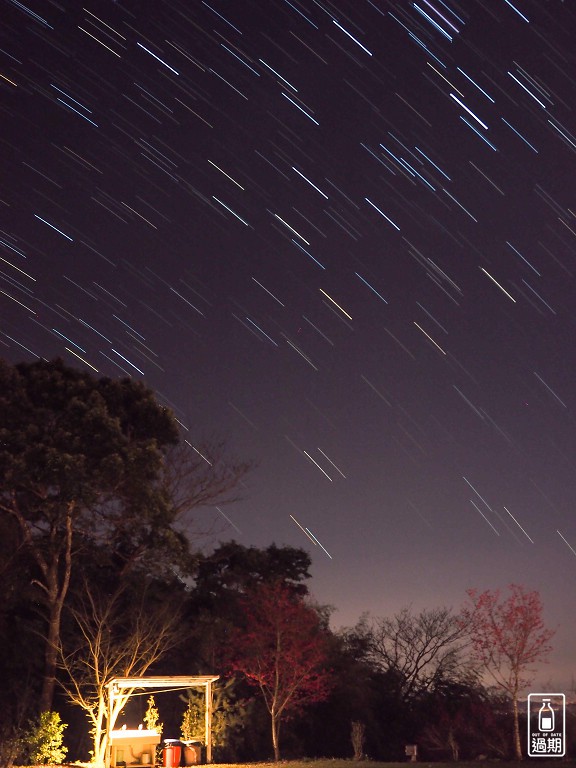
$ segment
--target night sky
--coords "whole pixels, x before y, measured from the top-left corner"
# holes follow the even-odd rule
[[[206,436],[223,437],[233,454],[257,464],[241,489],[242,501],[195,516],[207,548],[231,537],[245,545],[285,544],[307,548],[313,559],[311,589],[318,601],[334,605],[333,626],[352,625],[364,611],[384,617],[403,607],[461,606],[467,588],[505,588],[511,581],[542,592],[547,623],[559,627],[551,663],[537,677],[567,691],[572,678],[576,562],[575,371],[576,308],[576,88],[576,7],[560,0],[418,0],[414,3],[383,0],[85,0],[0,0],[1,178],[0,355],[12,362],[60,356],[69,364],[106,376],[131,376],[150,385],[186,426],[189,443],[198,448]]]

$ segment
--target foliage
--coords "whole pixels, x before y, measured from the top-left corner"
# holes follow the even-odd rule
[[[0,687],[0,765],[7,766],[20,748],[18,740],[31,717],[37,714],[36,707],[39,695],[43,669],[42,665],[43,645],[41,637],[44,625],[34,603],[36,588],[31,583],[35,575],[23,553],[15,520],[0,515],[0,624],[0,679],[3,683]]]
[[[155,702],[154,696],[152,694],[147,700],[147,708],[143,719],[147,729],[148,730],[154,731],[161,736],[163,729],[163,725],[160,721],[160,714]]]
[[[198,560],[194,587],[188,607],[188,614],[192,619],[192,640],[187,646],[187,655],[183,665],[212,669],[220,668],[224,661],[223,652],[228,643],[229,633],[243,621],[240,599],[246,591],[258,585],[279,580],[301,595],[308,593],[305,580],[310,577],[309,570],[311,563],[309,554],[302,549],[272,544],[266,548],[246,547],[233,541],[219,545],[211,554],[201,556]]]
[[[29,758],[29,764],[58,764],[63,761],[68,750],[63,744],[63,732],[67,725],[61,722],[60,716],[57,712],[45,711],[39,715],[38,719],[30,724],[30,729],[24,740],[26,744],[25,748]]]
[[[306,705],[322,701],[328,696],[332,683],[331,675],[326,669],[329,648],[327,631],[317,612],[287,585],[279,581],[267,584],[260,584],[247,591],[240,602],[244,615],[244,626],[235,628],[231,635],[229,667],[231,671],[241,673],[250,684],[259,688],[271,718],[272,739],[275,761],[279,760],[279,735],[281,722],[298,712]]]
[[[170,508],[169,499],[156,482],[162,468],[162,448],[178,439],[177,425],[172,415],[156,403],[150,390],[130,380],[95,379],[90,375],[65,366],[62,361],[41,362],[11,366],[0,360],[0,512],[16,521],[24,551],[30,556],[37,574],[35,580],[46,607],[47,625],[44,660],[45,668],[40,708],[47,711],[52,703],[63,606],[70,583],[76,535],[92,539],[107,539],[116,549],[121,542],[125,559],[137,556],[146,532],[156,525]]]
[[[286,737],[296,736],[299,741],[294,747],[302,754],[313,756],[337,757],[350,754],[350,722],[359,721],[365,725],[365,744],[364,751],[372,760],[376,755],[391,758],[394,754],[390,749],[391,735],[402,739],[401,730],[397,721],[398,715],[402,708],[394,700],[394,711],[388,706],[389,686],[384,674],[374,666],[368,658],[363,636],[359,637],[354,629],[346,629],[330,637],[330,651],[326,666],[331,670],[333,686],[326,700],[307,710],[306,717],[292,723]]]
[[[304,550],[287,546],[279,547],[273,544],[266,548],[246,547],[233,541],[221,545],[211,554],[200,559],[195,580],[197,596],[206,602],[220,598],[225,594],[236,594],[241,593],[262,583],[281,582],[292,587],[296,592],[303,595],[308,591],[303,581],[310,577],[309,570],[311,563],[309,554]]]
[[[179,442],[179,426],[173,414],[156,401],[153,391],[131,379],[95,378],[92,374],[66,366],[62,361],[25,363],[12,366],[0,359],[0,517],[13,542],[12,550],[29,571],[34,603],[41,608],[44,622],[43,685],[39,700],[41,710],[50,710],[54,692],[64,609],[75,572],[93,550],[124,573],[144,565],[158,574],[190,569],[192,563],[189,551],[190,511],[208,503],[223,503],[249,468],[247,464],[227,461],[221,444],[203,446],[200,454],[186,441]]]
[[[163,725],[160,721],[160,714],[153,695],[151,695],[147,700],[147,708],[143,718],[144,723],[147,729],[156,732],[161,736],[163,731]],[[156,763],[162,763],[162,748],[161,743],[156,746]]]
[[[520,585],[510,584],[508,598],[501,598],[499,590],[480,592],[474,589],[467,590],[468,602],[462,611],[462,625],[469,633],[475,658],[492,678],[497,686],[510,696],[513,705],[514,723],[513,741],[515,759],[522,759],[519,725],[518,696],[522,688],[530,684],[534,670],[532,665],[545,661],[551,649],[550,641],[555,632],[545,627],[542,617],[542,604],[538,591],[527,591]]]
[[[187,692],[187,706],[183,714],[181,725],[181,737],[183,741],[196,741],[201,740],[204,732],[204,717],[205,707],[200,699],[201,694],[196,691],[191,690]]]
[[[238,681],[233,678],[212,685],[212,745],[218,762],[236,758],[239,747],[242,733],[250,721],[252,703],[238,694]],[[183,741],[203,741],[205,724],[205,693],[196,689],[190,689],[180,698],[188,704],[183,714],[181,726],[181,736]]]
[[[506,712],[502,710],[502,703],[496,696],[490,696],[475,680],[467,682],[449,682],[435,690],[422,701],[417,713],[422,724],[417,737],[422,747],[422,753],[434,759],[441,757],[449,757],[455,761],[465,758],[472,759],[482,754],[493,759],[500,759],[510,757],[505,732],[509,719]]]

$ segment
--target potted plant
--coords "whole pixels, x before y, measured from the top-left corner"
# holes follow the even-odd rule
[[[186,766],[190,766],[195,765],[201,762],[201,751],[199,734],[203,727],[203,713],[199,705],[192,696],[189,696],[187,708],[184,712],[181,727],[181,738],[184,745],[184,758]]]

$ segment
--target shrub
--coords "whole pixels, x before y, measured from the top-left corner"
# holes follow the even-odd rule
[[[62,762],[68,750],[63,744],[63,732],[67,725],[61,722],[58,712],[45,711],[41,713],[38,719],[30,723],[30,728],[24,739],[28,756],[29,764],[57,764]]]

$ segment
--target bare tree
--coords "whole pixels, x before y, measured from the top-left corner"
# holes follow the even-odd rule
[[[207,439],[194,446],[186,437],[166,450],[163,471],[163,482],[176,514],[176,519],[180,518],[190,511],[207,505],[228,504],[238,500],[238,490],[244,478],[253,466],[251,462],[235,460],[230,457],[224,443],[215,439]]]
[[[456,616],[447,607],[421,611],[418,615],[412,613],[406,608],[391,618],[374,619],[371,626],[367,626],[369,655],[373,663],[386,671],[391,671],[397,680],[398,693],[407,699],[423,690],[430,690],[440,681],[457,675],[463,664],[462,653],[465,633]]]
[[[115,677],[141,676],[163,655],[175,646],[179,640],[178,626],[179,614],[172,601],[168,604],[149,599],[149,588],[142,590],[138,598],[123,584],[111,596],[100,593],[86,583],[83,597],[71,611],[78,633],[78,640],[74,648],[61,656],[61,666],[67,674],[63,687],[69,700],[84,710],[90,723],[93,742],[92,760],[98,766],[104,765],[107,746],[107,728],[112,729],[119,714],[125,705],[132,691],[128,690],[114,697],[114,706],[108,723],[108,683]]]
[[[170,510],[170,520],[154,519],[150,525],[142,525],[140,509],[135,508],[130,515],[126,510],[120,521],[116,520],[114,534],[105,541],[101,539],[98,544],[113,548],[123,562],[122,574],[127,574],[132,569],[144,565],[148,569],[153,565],[156,573],[172,574],[176,570],[187,573],[196,566],[197,553],[191,552],[190,546],[192,542],[214,535],[216,527],[211,517],[209,523],[199,512],[202,508],[233,503],[240,498],[240,487],[253,465],[230,456],[223,442],[206,440],[194,445],[187,439],[182,438],[176,443],[164,448],[162,464],[154,488]]]

